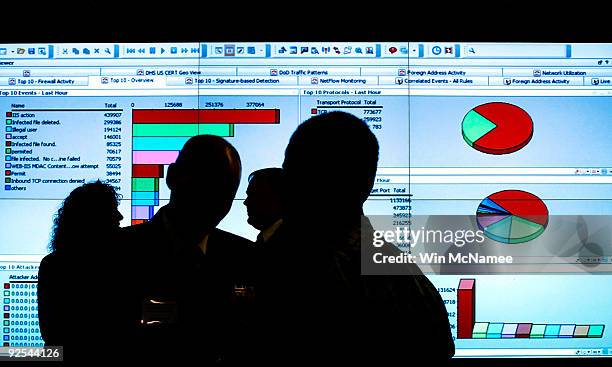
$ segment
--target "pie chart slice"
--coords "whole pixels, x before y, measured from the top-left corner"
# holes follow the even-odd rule
[[[462,124],[462,135],[465,141],[473,148],[484,153],[499,155],[504,154],[508,154],[519,150],[529,143],[533,134],[533,122],[529,114],[518,106],[512,104],[501,102],[491,102],[476,107],[469,111],[464,118]]]
[[[531,240],[537,237],[543,233],[548,222],[548,211],[546,206],[543,201],[533,194],[524,191],[516,190],[505,190],[493,194],[483,200],[477,210],[477,221],[479,228],[483,230],[486,236],[494,240],[502,243],[513,244],[523,243]]]

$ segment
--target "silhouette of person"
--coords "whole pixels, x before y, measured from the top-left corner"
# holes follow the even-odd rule
[[[159,210],[150,221],[124,229],[121,240],[134,251],[134,263],[135,293],[141,306],[140,348],[148,357],[156,359],[199,358],[204,364],[232,358],[231,342],[240,338],[240,328],[244,325],[238,297],[239,292],[248,281],[247,263],[253,242],[216,228],[229,211],[238,188],[241,174],[240,156],[233,146],[221,137],[209,135],[199,135],[188,139],[175,162],[168,167],[166,182],[171,191],[170,202]]]
[[[262,245],[270,241],[282,224],[283,207],[282,200],[282,168],[267,168],[255,171],[249,176],[249,184],[247,190],[247,197],[243,203],[247,207],[248,219],[248,223],[260,231],[257,239],[257,243]]]
[[[73,190],[64,201],[54,217],[52,235],[49,247],[51,251],[41,262],[39,269],[38,290],[38,307],[40,330],[46,346],[63,346],[66,362],[83,356],[95,345],[102,342],[107,343],[115,319],[106,301],[106,275],[108,271],[105,267],[110,258],[109,243],[118,230],[122,216],[118,210],[119,196],[112,186],[97,181],[85,184]]]
[[[283,235],[285,243],[282,250],[268,255],[268,273],[276,275],[265,277],[262,287],[266,292],[258,292],[269,334],[278,336],[262,345],[275,365],[297,360],[306,363],[330,362],[381,365],[404,364],[413,354],[444,361],[455,353],[446,310],[436,288],[415,266],[407,276],[382,275],[370,276],[361,275],[361,231],[373,231],[367,224],[361,229],[363,206],[373,187],[377,168],[379,147],[376,137],[361,119],[343,112],[333,112],[313,117],[301,124],[293,134],[286,149],[283,165],[285,214]]]

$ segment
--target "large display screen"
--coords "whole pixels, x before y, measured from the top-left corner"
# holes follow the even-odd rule
[[[0,44],[0,112],[3,178],[0,194],[0,283],[2,287],[2,346],[41,346],[36,297],[38,263],[47,254],[53,216],[67,194],[78,185],[98,179],[113,185],[122,196],[123,227],[149,220],[170,199],[165,174],[186,140],[197,134],[221,135],[237,148],[243,162],[242,180],[233,207],[219,227],[254,241],[257,231],[248,224],[244,203],[248,174],[264,167],[280,167],[290,135],[300,123],[315,115],[340,109],[364,119],[381,143],[377,181],[364,209],[367,215],[389,215],[403,218],[415,215],[476,215],[486,233],[507,243],[527,242],[547,230],[546,223],[521,217],[522,207],[504,204],[504,195],[526,195],[541,201],[547,215],[612,215],[612,44],[542,44],[421,42],[319,43],[234,43],[60,44]],[[612,275],[567,271],[557,274],[429,275],[445,301],[457,350],[456,357],[556,357],[612,355],[612,296],[608,296]],[[612,253],[592,251],[588,247],[566,248],[578,261],[586,259],[595,266],[612,261]]]

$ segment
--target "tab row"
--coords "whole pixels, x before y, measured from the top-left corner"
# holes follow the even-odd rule
[[[381,86],[424,87],[470,87],[468,86],[517,88],[524,87],[612,87],[612,77],[527,78],[483,77],[461,76],[463,77],[371,76],[348,75],[344,76],[271,76],[263,75],[239,76],[233,75],[231,70],[227,70],[227,75],[219,74],[215,75],[180,73],[172,70],[160,71],[158,73],[98,75],[68,76],[51,75],[22,77],[0,77],[0,86],[24,87],[45,86],[92,86],[111,85],[154,86],[158,87],[171,86],[182,86],[186,87],[200,85],[230,86],[235,85],[300,86],[324,87],[345,86]]]

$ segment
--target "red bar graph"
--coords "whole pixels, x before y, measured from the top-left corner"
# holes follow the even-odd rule
[[[164,166],[156,164],[133,164],[132,169],[132,176],[136,178],[160,178],[164,177]]]
[[[135,124],[171,124],[175,123],[179,124],[192,123],[219,124],[276,124],[280,122],[280,110],[276,109],[134,109],[132,116],[132,122]]]
[[[457,338],[464,339],[472,338],[472,333],[475,322],[475,279],[461,279],[459,285],[457,292]]]

